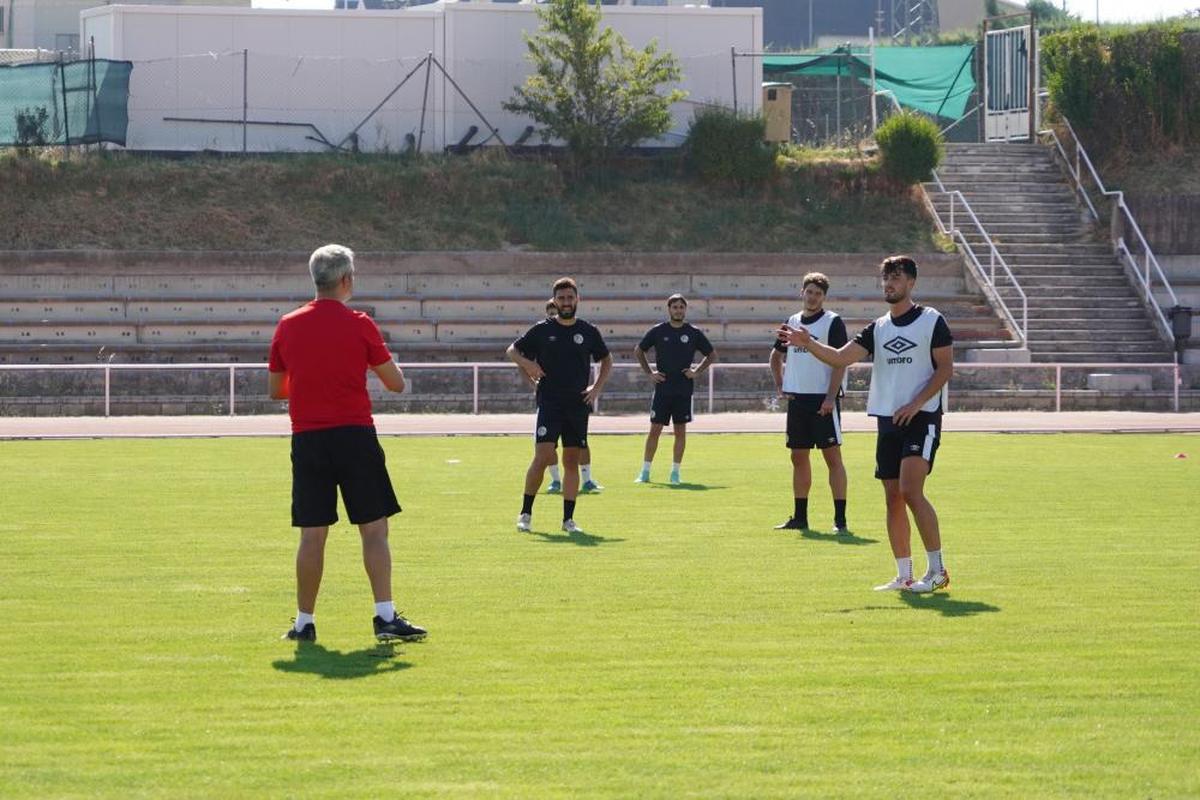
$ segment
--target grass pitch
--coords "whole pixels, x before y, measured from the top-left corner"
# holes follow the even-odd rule
[[[780,436],[694,436],[685,461],[686,488],[632,485],[641,458],[639,437],[594,437],[595,475],[609,490],[580,499],[576,517],[589,533],[569,539],[558,531],[560,500],[539,496],[531,535],[512,529],[531,444],[524,438],[386,439],[390,465],[404,509],[392,527],[398,606],[432,635],[387,657],[370,639],[371,602],[354,530],[341,523],[331,535],[318,620],[319,646],[300,650],[278,639],[294,610],[287,440],[0,442],[3,500],[0,522],[0,795],[7,797],[765,797],[918,795],[956,797],[1193,797],[1200,794],[1200,546],[1200,438],[1183,436],[1015,436],[949,434],[929,491],[941,515],[951,591],[922,598],[870,592],[892,574],[879,488],[872,478],[873,436],[847,437],[852,543],[770,530],[790,512],[790,470]],[[827,527],[832,513],[818,456],[810,519]],[[654,478],[665,479],[670,443],[665,437]]]

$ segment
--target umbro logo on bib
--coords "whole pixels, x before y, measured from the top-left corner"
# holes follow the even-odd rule
[[[914,343],[901,336],[896,336],[885,344],[882,347],[895,355],[899,355],[918,346]]]
[[[901,336],[896,336],[883,345],[883,349],[892,353],[895,356],[887,359],[887,364],[892,365],[913,363],[913,359],[903,354],[917,347],[917,344]]]

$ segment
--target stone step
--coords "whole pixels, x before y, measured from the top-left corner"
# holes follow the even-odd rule
[[[1015,236],[1042,234],[1056,238],[1060,237],[1074,240],[1082,236],[1090,236],[1091,229],[1082,225],[1076,215],[1065,221],[1047,220],[1039,218],[1035,221],[1009,221],[994,220],[980,215],[979,219],[983,228],[994,241],[1011,239]],[[966,234],[977,230],[968,216],[956,213],[955,218],[955,225]],[[943,214],[943,221],[948,222],[948,216]]]
[[[1023,198],[1036,199],[1053,199],[1071,202],[1072,194],[1069,188],[1057,182],[1038,183],[1018,179],[1008,180],[998,180],[942,181],[947,192],[960,191],[971,203],[977,198],[981,199],[989,197],[998,199],[1002,196],[1010,201],[1017,201]],[[925,190],[931,192],[940,191],[936,184],[925,184]]]
[[[1095,331],[1083,329],[1055,329],[1047,330],[1029,331],[1028,340],[1031,345],[1040,343],[1095,342],[1097,337]],[[1163,345],[1156,335],[1148,335],[1141,337],[1131,337],[1127,333],[1117,333],[1107,341],[1117,343],[1121,347],[1135,347],[1141,349],[1160,349]]]
[[[1169,363],[1173,357],[1168,353],[1138,353],[1128,354],[1113,352],[1093,350],[1085,350],[1066,352],[1054,351],[1031,352],[1031,361],[1035,363],[1051,363],[1055,362],[1072,363]]]
[[[1030,317],[1028,327],[1030,335],[1054,331],[1077,330],[1103,336],[1144,332],[1148,334],[1153,332],[1150,322],[1143,318],[1111,320],[1104,317],[1096,317],[1082,318],[1063,315],[1058,317]]]
[[[1103,295],[1095,297],[1075,298],[1056,296],[1050,293],[1028,296],[1028,306],[1031,314],[1035,311],[1042,312],[1053,310],[1078,310],[1083,311],[1092,310],[1096,312],[1139,311],[1142,307],[1140,301],[1127,297],[1118,297]],[[1000,293],[1003,298],[1006,293]]]
[[[1067,259],[1067,263],[1075,263],[1076,258],[1085,256],[1105,260],[1101,262],[1087,262],[1091,263],[1116,263],[1107,245],[1085,241],[1068,243],[1062,242],[1042,242],[992,241],[1007,261],[1010,256],[1036,256],[1044,259],[1046,263],[1053,263],[1050,258]],[[964,237],[973,244],[982,243],[982,237],[967,235],[964,230]]]
[[[1077,209],[1060,207],[1057,203],[1033,209],[1016,207],[1008,208],[990,208],[971,206],[971,210],[986,226],[991,222],[1034,222],[1061,221],[1065,223],[1079,224],[1084,221],[1084,217]],[[943,216],[948,214],[952,205],[945,196],[940,195],[932,199],[934,207]],[[965,214],[963,205],[956,201],[953,206],[956,217]]]

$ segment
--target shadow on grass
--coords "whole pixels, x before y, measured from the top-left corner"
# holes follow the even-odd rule
[[[870,605],[854,608],[837,609],[834,613],[849,614],[865,611],[906,612],[910,609],[921,609],[935,611],[947,617],[961,617],[972,616],[983,613],[993,613],[1001,611],[999,607],[979,601],[956,600],[948,594],[941,593],[917,594],[906,592],[897,592],[903,605]]]
[[[544,543],[571,544],[582,547],[595,547],[602,544],[624,542],[624,538],[610,538],[587,533],[583,531],[578,531],[571,533],[564,532],[557,534],[532,531],[531,535],[536,537]]]
[[[328,679],[354,679],[395,672],[410,668],[411,662],[395,660],[395,644],[385,644],[350,652],[331,650],[317,643],[298,643],[292,660],[276,660],[271,664],[275,669],[283,672],[315,674]]]
[[[990,604],[978,601],[955,600],[951,595],[944,593],[915,594],[907,592],[900,592],[900,600],[911,608],[924,609],[937,612],[944,616],[950,617],[973,616],[978,614],[1000,612],[1000,608]]]
[[[817,531],[812,529],[803,529],[799,538],[817,541],[830,542],[846,545],[865,545],[878,543],[879,540],[871,538],[861,537],[855,534],[851,531],[841,534]]]
[[[714,485],[708,485],[693,483],[683,482],[676,484],[657,482],[647,482],[646,486],[657,489],[677,490],[688,491],[701,491],[720,490],[728,488],[727,486]]]

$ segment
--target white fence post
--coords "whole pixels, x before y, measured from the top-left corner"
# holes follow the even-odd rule
[[[107,363],[104,366],[104,417],[110,417],[111,379],[111,365]]]
[[[1062,366],[1059,364],[1055,364],[1055,412],[1061,412],[1061,398],[1062,376]]]
[[[708,384],[707,389],[708,414],[714,413],[714,389],[716,365],[712,364],[709,368]]]
[[[478,416],[479,412],[480,377],[479,365],[477,364],[472,365],[473,381],[473,408],[472,413]]]
[[[236,367],[233,365],[229,365],[229,384],[228,388],[229,396],[229,416],[235,416],[235,373]]]

